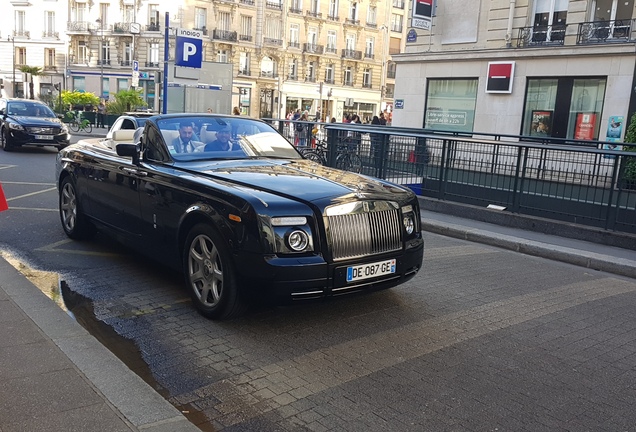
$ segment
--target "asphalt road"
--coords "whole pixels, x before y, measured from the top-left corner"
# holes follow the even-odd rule
[[[53,176],[55,149],[24,149],[13,153],[0,152],[0,180],[12,210],[0,214],[0,250],[10,252],[31,267],[56,272],[63,281],[63,294],[73,315],[204,431],[465,431],[501,430],[506,431],[636,431],[636,372],[636,280],[426,232],[425,268],[409,283],[387,291],[326,302],[294,306],[258,305],[240,319],[223,323],[206,320],[195,312],[178,276],[99,235],[91,242],[74,242],[65,237],[59,222]]]

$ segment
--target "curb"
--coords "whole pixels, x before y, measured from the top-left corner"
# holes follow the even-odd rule
[[[422,230],[433,233],[502,248],[526,254],[567,263],[595,270],[602,271],[632,278],[636,278],[636,261],[626,259],[610,257],[600,254],[528,240],[521,240],[516,237],[470,228],[448,223],[443,224],[428,220],[421,220]]]
[[[151,432],[201,432],[187,418],[137,375],[61,308],[57,305],[0,255],[0,274],[2,274],[2,283],[0,287],[7,295],[66,356],[95,388],[98,393],[124,418],[139,430]]]

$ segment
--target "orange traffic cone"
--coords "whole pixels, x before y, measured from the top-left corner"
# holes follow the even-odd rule
[[[1,186],[1,183],[0,185],[0,211],[8,210],[8,204]]]

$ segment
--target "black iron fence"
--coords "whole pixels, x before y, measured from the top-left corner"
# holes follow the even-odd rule
[[[616,149],[616,143],[595,141],[552,140],[544,143],[527,141],[532,137],[480,134],[460,136],[416,129],[356,124],[305,122],[282,120],[266,120],[273,123],[298,148],[324,148],[326,165],[335,166],[344,141],[348,143],[347,150],[358,155],[362,163],[361,173],[373,176],[407,186],[422,196],[483,206],[497,206],[508,211],[592,226],[616,231],[636,233],[636,153]]]

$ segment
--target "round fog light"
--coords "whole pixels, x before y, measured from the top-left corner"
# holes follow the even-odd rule
[[[309,238],[305,232],[301,230],[294,230],[287,236],[287,241],[289,248],[295,251],[301,251],[305,250],[309,242]]]
[[[414,222],[411,216],[404,216],[403,221],[404,226],[407,234],[410,235],[413,233],[414,229]]]

